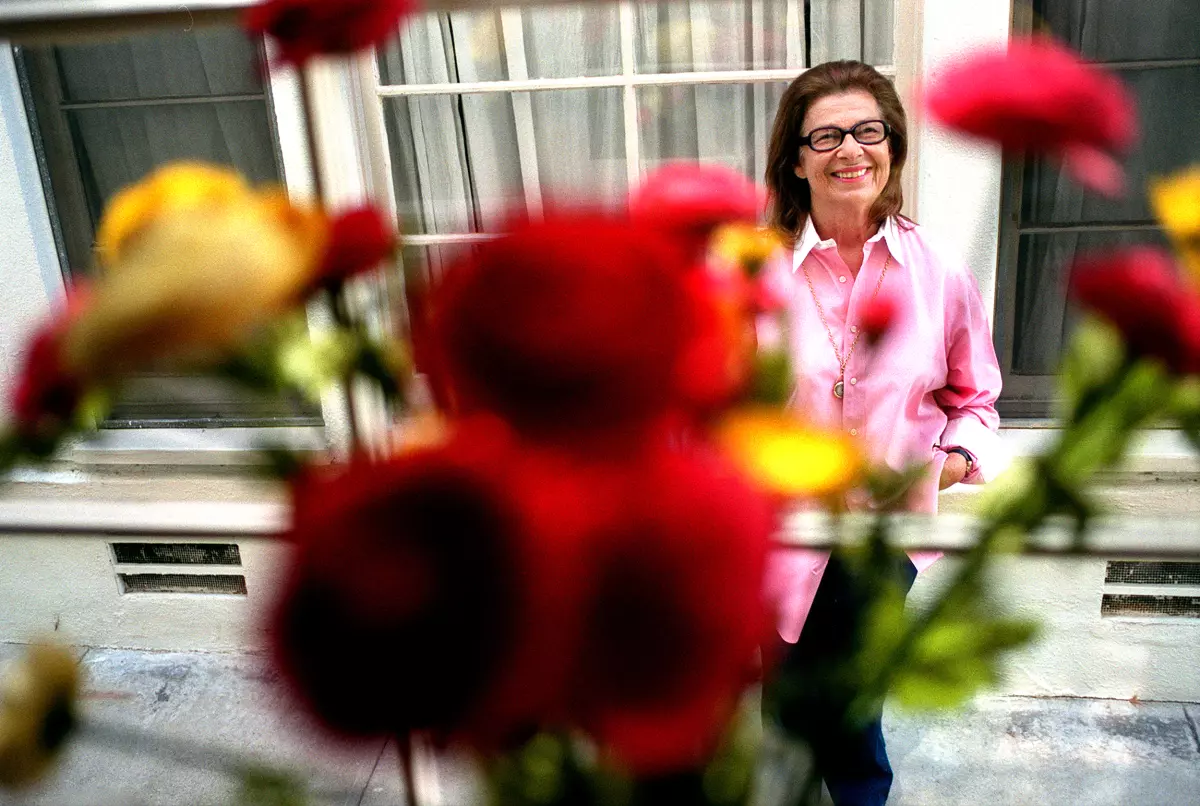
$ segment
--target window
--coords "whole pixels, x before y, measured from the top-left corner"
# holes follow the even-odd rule
[[[254,182],[280,182],[281,174],[270,100],[257,47],[233,27],[132,36],[118,41],[17,49],[16,55],[50,210],[60,264],[68,275],[81,278],[93,271],[93,237],[105,204],[118,189],[140,179],[169,160],[194,159],[232,165]],[[320,425],[319,411],[301,402],[253,395],[211,379],[154,372],[133,379],[113,408],[107,428],[205,426]]]
[[[669,159],[696,159],[726,164],[757,180],[764,174],[767,143],[780,95],[804,66],[836,58],[863,58],[893,76],[894,0],[721,0],[708,1],[538,7],[425,14],[409,22],[396,42],[381,50],[368,84],[379,100],[374,123],[386,137],[390,196],[409,235],[406,257],[436,271],[453,253],[513,212],[536,214],[545,204],[579,197],[617,204],[646,171]]]
[[[1122,79],[1137,98],[1141,136],[1126,164],[1128,197],[1112,200],[1086,193],[1043,160],[1027,159],[1006,169],[997,289],[996,345],[1006,376],[1001,412],[1007,416],[1046,417],[1053,404],[1053,374],[1076,315],[1065,299],[1068,266],[1076,254],[1114,246],[1144,243],[1167,243],[1153,218],[1145,192],[1146,181],[1200,161],[1200,140],[1194,130],[1200,99],[1200,6],[1193,0],[1035,0],[1034,14],[1054,35],[1081,52],[1085,58],[1102,63]]]

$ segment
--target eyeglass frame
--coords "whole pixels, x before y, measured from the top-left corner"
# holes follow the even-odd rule
[[[816,153],[828,153],[835,150],[841,146],[847,135],[853,136],[856,142],[862,145],[877,145],[886,141],[892,135],[892,127],[885,121],[881,119],[867,119],[859,122],[847,130],[837,126],[820,126],[813,129],[808,135],[799,137],[799,145],[808,147]],[[857,128],[870,123],[879,123],[883,128],[883,136],[879,141],[864,143],[854,132]],[[835,130],[841,134],[836,145],[826,149],[817,149],[812,144],[812,137],[814,133],[824,131],[831,131]]]

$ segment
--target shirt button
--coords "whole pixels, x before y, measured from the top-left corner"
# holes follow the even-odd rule
[[[859,331],[858,330],[857,326],[851,326],[850,330],[852,334],[853,333],[857,333]]]
[[[839,279],[840,282],[843,283],[847,282],[847,277],[845,276],[840,276]]]
[[[852,428],[850,431],[851,436],[857,436],[857,429]]]
[[[851,385],[856,385],[857,381],[857,378],[853,378],[853,376],[850,380]]]

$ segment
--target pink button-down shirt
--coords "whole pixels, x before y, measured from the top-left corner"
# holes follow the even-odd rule
[[[994,406],[1002,385],[987,315],[975,280],[965,263],[938,251],[919,226],[906,227],[890,218],[864,246],[864,259],[857,277],[849,271],[833,240],[821,241],[810,219],[795,249],[772,265],[770,282],[788,303],[789,334],[760,333],[760,340],[786,339],[797,377],[792,406],[814,425],[843,431],[862,442],[870,461],[901,469],[921,461],[930,463],[929,471],[908,499],[911,511],[936,513],[939,478],[947,447],[963,447],[976,459],[967,484],[992,480],[1003,468],[1006,458],[996,433],[1000,421]],[[827,552],[782,548],[775,553],[767,577],[767,593],[779,606],[779,632],[785,641],[797,641],[828,560]],[[841,369],[814,300],[814,292],[843,357],[850,348],[860,327],[862,313],[877,288],[896,303],[897,316],[888,332],[874,348],[862,339],[845,366],[843,399],[832,394]],[[911,558],[920,571],[939,555],[916,553]],[[851,497],[850,508],[864,508],[868,502]],[[878,285],[886,261],[888,271]]]

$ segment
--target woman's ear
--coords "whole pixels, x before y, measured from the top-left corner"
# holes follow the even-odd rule
[[[798,163],[794,167],[794,172],[797,177],[801,179],[806,179],[806,177],[802,164]]]

